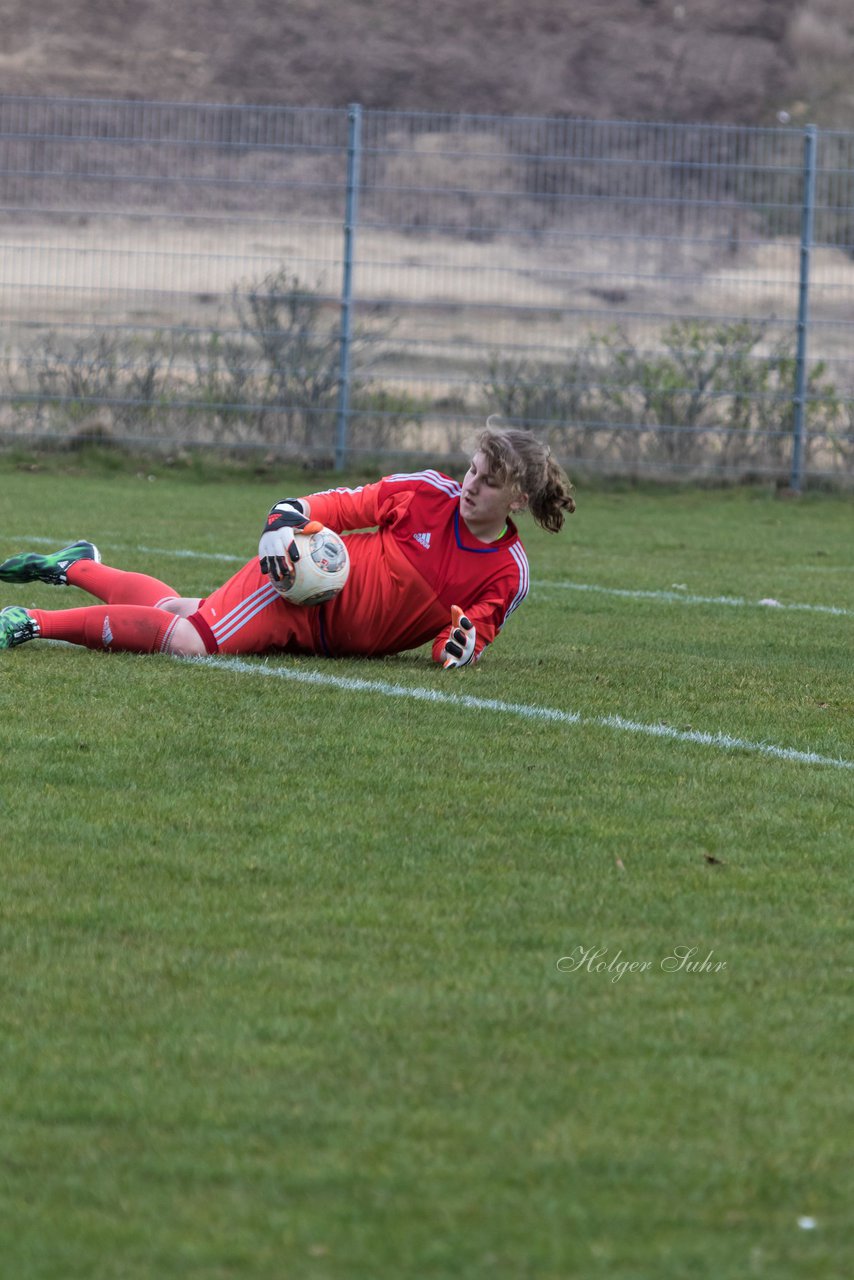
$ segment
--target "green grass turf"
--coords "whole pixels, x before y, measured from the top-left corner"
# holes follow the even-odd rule
[[[0,1246],[4,1274],[17,1277],[277,1277],[338,1280],[469,1277],[606,1280],[842,1277],[846,1272],[850,1103],[845,1071],[854,771],[624,732],[594,722],[608,714],[852,759],[851,616],[639,600],[538,585],[478,669],[443,674],[423,652],[375,663],[274,659],[270,666],[580,712],[586,722],[569,724],[139,657],[36,644],[0,656],[2,788]],[[788,502],[750,491],[584,493],[564,538],[524,530],[535,580],[832,605],[853,611],[851,501],[823,496]],[[110,561],[157,574],[185,593],[205,593],[230,573],[232,563],[168,555],[169,549],[249,557],[270,502],[329,481],[92,474],[33,473],[0,469],[0,556],[26,547],[28,537],[94,537]],[[39,586],[0,589],[0,603],[76,606],[82,593]],[[650,966],[645,971],[558,970],[581,947]],[[667,972],[660,963],[682,945],[725,969]]]

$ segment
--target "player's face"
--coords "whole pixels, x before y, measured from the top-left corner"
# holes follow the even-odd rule
[[[509,513],[517,504],[511,485],[503,485],[490,475],[486,456],[481,450],[474,455],[461,487],[460,512],[467,526],[476,537],[486,540],[498,538],[503,530]]]

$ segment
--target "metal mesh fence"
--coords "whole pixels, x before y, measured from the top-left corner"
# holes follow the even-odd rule
[[[165,448],[210,445],[319,459],[398,454],[457,455],[489,412],[537,430],[574,467],[636,474],[845,478],[854,471],[854,165],[854,135],[811,131],[341,110],[0,98],[0,303],[4,325],[0,427],[6,440],[108,439]]]

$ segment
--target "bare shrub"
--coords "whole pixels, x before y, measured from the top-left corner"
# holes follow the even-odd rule
[[[684,320],[666,327],[655,350],[641,349],[619,328],[589,335],[587,346],[556,362],[491,358],[483,385],[488,399],[504,417],[538,431],[566,456],[623,470],[659,468],[685,474],[709,469],[737,475],[757,471],[784,474],[789,464],[795,419],[796,359],[786,340],[765,349],[765,325],[746,322],[716,325]],[[808,449],[815,451],[820,441],[842,459],[850,447],[850,432],[838,431],[845,409],[822,361],[809,367],[806,392]]]
[[[379,387],[364,386],[357,389],[351,400],[351,411],[348,440],[348,449],[355,453],[365,454],[390,452],[404,447],[418,437],[425,417],[432,407],[430,400],[419,399],[405,392]]]
[[[242,333],[255,349],[256,420],[261,435],[272,443],[283,444],[299,449],[328,448],[331,444],[333,419],[339,383],[340,335],[336,324],[324,323],[319,296],[282,268],[243,289],[233,290],[232,306]]]
[[[491,355],[483,385],[487,405],[507,420],[536,432],[559,452],[589,458],[600,455],[602,442],[596,426],[591,420],[598,371],[595,356],[588,349],[570,352],[559,362]]]
[[[194,410],[203,414],[209,431],[222,443],[262,442],[296,456],[328,453],[333,449],[339,400],[341,335],[337,315],[330,315],[317,291],[283,268],[233,289],[231,307],[236,327],[212,330],[193,351],[194,385],[188,389]],[[410,411],[399,403],[381,403],[369,394],[369,350],[384,334],[357,329],[351,340],[351,406],[360,424],[359,433],[373,447],[382,447],[382,438]]]
[[[138,344],[105,331],[96,331],[69,340],[52,331],[42,336],[25,352],[14,369],[7,364],[16,417],[38,431],[68,434],[80,439],[107,439],[121,433],[146,434],[170,395],[170,376],[173,354],[160,333]]]

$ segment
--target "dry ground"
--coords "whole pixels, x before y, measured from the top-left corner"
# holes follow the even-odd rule
[[[613,317],[606,286],[612,277],[622,285],[624,295],[615,311],[652,311],[669,301],[675,313],[679,297],[694,313],[739,312],[754,316],[783,314],[797,293],[800,246],[796,238],[746,241],[725,260],[702,260],[702,246],[659,244],[652,238],[603,239],[578,233],[547,245],[499,234],[482,243],[439,235],[413,235],[365,229],[359,231],[354,296],[398,304],[532,308],[559,311],[578,304],[583,294],[586,309]],[[191,305],[208,306],[240,284],[255,281],[286,264],[310,287],[339,298],[343,232],[335,225],[286,224],[266,227],[261,235],[251,224],[201,227],[167,222],[93,218],[89,225],[16,225],[6,229],[0,247],[0,278],[14,299],[12,314],[31,323],[44,315],[45,297],[49,294],[51,314],[81,317],[81,297],[92,319],[105,319],[112,309],[125,318],[129,309],[147,312],[152,322],[176,320],[176,310]],[[843,249],[813,248],[809,278],[815,311],[824,318],[850,319],[850,299],[854,293],[854,261]]]
[[[781,110],[825,124],[854,125],[850,69],[854,40],[854,8],[848,0],[612,0],[495,0],[488,6],[476,0],[401,0],[394,4],[372,0],[241,0],[239,6],[213,0],[13,0],[5,0],[0,78],[4,93],[342,106],[352,100],[382,108],[748,123],[773,122]]]

